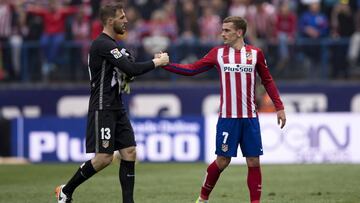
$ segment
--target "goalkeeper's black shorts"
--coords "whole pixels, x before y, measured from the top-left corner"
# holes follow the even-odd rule
[[[104,153],[111,154],[115,151],[121,149],[133,146],[137,146],[136,145],[134,134],[131,124],[127,115],[125,111],[121,110],[98,110],[94,111],[90,111],[88,115],[87,125],[86,140],[86,153]]]

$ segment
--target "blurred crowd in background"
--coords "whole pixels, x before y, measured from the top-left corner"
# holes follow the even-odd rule
[[[140,61],[151,59],[156,52],[167,51],[172,62],[190,63],[200,58],[214,46],[222,43],[221,35],[222,19],[231,14],[246,18],[249,24],[245,41],[263,49],[271,72],[277,80],[311,80],[315,81],[342,80],[358,80],[360,76],[359,56],[360,46],[360,0],[128,0],[124,0],[125,10],[129,22],[127,26],[128,33],[118,38],[119,44],[126,47]],[[0,82],[15,82],[19,83],[38,82],[83,82],[88,80],[87,55],[91,41],[101,33],[102,27],[98,17],[99,7],[110,0],[0,0]],[[162,70],[157,70],[140,77],[144,80],[187,80],[182,76],[177,76]],[[202,80],[214,80],[218,78],[215,69],[196,78]]]

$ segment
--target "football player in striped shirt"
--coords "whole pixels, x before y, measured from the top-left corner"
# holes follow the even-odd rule
[[[201,59],[191,64],[176,64],[172,63],[162,68],[178,74],[191,76],[204,72],[212,68],[216,68],[219,75],[221,88],[220,107],[216,136],[216,160],[208,166],[204,182],[202,186],[200,195],[196,202],[208,202],[209,196],[215,185],[221,173],[231,163],[231,157],[236,157],[239,144],[248,167],[247,183],[249,190],[251,203],[259,203],[261,194],[262,183],[259,156],[263,154],[261,136],[255,99],[255,78],[257,73],[261,79],[262,83],[275,106],[277,113],[277,121],[281,128],[285,126],[286,119],[284,108],[275,84],[267,66],[265,58],[262,50],[256,47],[244,43],[244,37],[247,27],[247,23],[243,18],[235,16],[231,16],[223,19],[222,32],[222,37],[224,41],[224,45],[213,48]]]

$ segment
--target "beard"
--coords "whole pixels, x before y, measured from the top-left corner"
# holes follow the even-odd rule
[[[125,25],[123,24],[114,24],[113,27],[114,32],[118,34],[122,34],[121,35],[125,33]]]

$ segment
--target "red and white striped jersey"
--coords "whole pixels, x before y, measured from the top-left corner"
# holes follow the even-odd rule
[[[265,61],[264,55],[261,49],[249,45],[245,45],[239,51],[229,46],[222,46],[213,48],[210,52],[201,59],[192,64],[178,64],[172,63],[162,68],[172,72],[183,75],[195,75],[206,71],[214,67],[216,67],[218,71],[220,80],[221,88],[220,107],[219,116],[223,118],[252,118],[257,117],[257,110],[255,100],[256,72],[257,72],[261,79],[262,83],[273,102],[277,110],[282,110],[284,108],[277,89]]]

